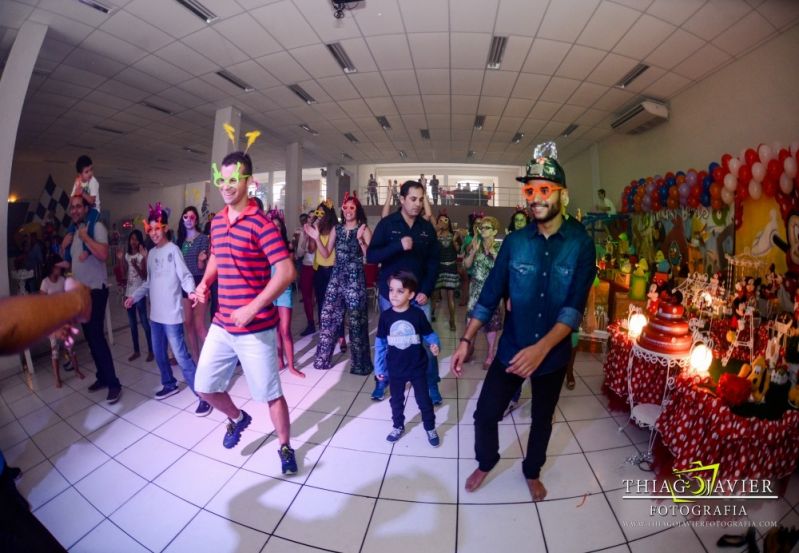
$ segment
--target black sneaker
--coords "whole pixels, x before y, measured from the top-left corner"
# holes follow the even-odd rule
[[[161,390],[156,393],[154,397],[158,400],[162,400],[175,394],[179,393],[180,389],[176,386],[164,386]]]
[[[195,416],[202,417],[206,416],[212,412],[213,408],[209,403],[203,400],[200,400],[197,407],[195,411]]]
[[[17,467],[6,466],[5,471],[7,475],[11,480],[16,481],[20,479],[22,475],[22,470]]]
[[[98,380],[95,381],[95,382],[88,387],[88,391],[93,392],[98,391],[107,387],[107,385],[102,383]]]
[[[303,330],[300,334],[301,338],[302,337],[308,336],[313,334],[317,331],[316,330],[314,325],[308,325],[305,330]]]
[[[391,442],[395,442],[400,439],[404,432],[404,426],[402,427],[394,427],[386,438],[387,441]]]
[[[282,474],[295,474],[298,472],[298,468],[295,455],[295,451],[287,445],[283,445],[278,451],[279,456],[281,460],[282,470]]]
[[[241,437],[241,433],[248,427],[252,420],[252,418],[249,414],[242,410],[241,409],[242,420],[236,423],[229,419],[227,423],[227,430],[223,440],[223,446],[228,449],[231,449],[239,443]]]
[[[110,405],[117,403],[121,397],[122,391],[121,387],[116,388],[110,388],[106,399],[106,403]]]

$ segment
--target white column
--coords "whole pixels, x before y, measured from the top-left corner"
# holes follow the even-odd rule
[[[301,144],[297,142],[289,144],[286,148],[286,168],[285,201],[285,219],[288,233],[290,237],[293,232],[299,225],[299,215],[301,210],[302,200],[302,159],[303,153]]]
[[[266,198],[268,206],[274,206],[275,202],[273,184],[274,186],[274,171],[269,171],[267,180],[266,189]]]
[[[10,178],[20,117],[33,69],[48,29],[48,25],[27,21],[22,26],[17,34],[4,68],[0,77],[0,112],[3,116],[3,123],[0,127],[0,223],[0,246],[3,250],[0,256],[0,297],[10,296],[10,289],[8,274],[8,237],[7,233],[8,203],[1,198],[8,198],[10,191]],[[0,369],[17,369],[19,361],[16,356],[0,357]]]
[[[326,180],[327,186],[326,197],[332,200],[335,206],[339,205],[338,198],[339,200],[339,181],[338,170],[340,166],[337,164],[327,164],[326,169],[327,175]]]
[[[215,163],[219,166],[226,155],[239,149],[241,133],[241,111],[233,106],[227,106],[216,111],[213,135],[213,141],[211,157],[208,168],[208,174],[211,175],[211,163]],[[211,186],[209,192],[208,198],[209,208],[210,212],[219,212],[224,206],[221,196],[215,186]],[[231,142],[223,126],[225,123],[229,123],[236,129],[236,146]],[[254,171],[257,172],[257,160],[253,160],[254,167]]]

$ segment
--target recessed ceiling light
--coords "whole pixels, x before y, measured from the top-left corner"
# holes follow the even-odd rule
[[[167,108],[162,107],[151,103],[146,101],[142,101],[141,105],[168,115],[174,115],[174,112],[173,112]]]
[[[487,69],[498,70],[500,68],[507,42],[507,37],[501,36],[493,36],[491,44],[487,64]]]
[[[467,158],[474,158],[476,154],[477,153],[473,150],[469,150],[467,153]]]
[[[326,45],[336,61],[345,73],[356,73],[357,71],[353,63],[341,44],[337,42],[335,43],[331,43]]]
[[[97,125],[94,126],[95,129],[114,134],[122,135],[124,132],[119,130],[103,126]]]
[[[624,89],[632,83],[636,79],[647,70],[649,69],[649,66],[645,64],[638,64],[623,77],[613,86]]]
[[[399,155],[402,159],[406,159],[407,157],[407,153],[405,151],[401,150],[399,151]]]
[[[95,0],[78,0],[78,2],[82,4],[92,8],[104,14],[109,14],[115,8],[107,6],[102,3]]]
[[[216,74],[228,82],[239,88],[245,92],[249,93],[255,90],[253,87],[226,70],[221,70],[216,72]]]
[[[310,134],[315,135],[313,136],[319,135],[319,132],[313,129],[309,126],[306,124],[301,124],[298,126]]]
[[[358,144],[359,142],[359,140],[351,133],[344,133],[344,135],[350,142],[354,144]]]
[[[189,153],[196,154],[204,154],[204,152],[197,150],[188,146],[184,146],[183,149],[185,151]]]
[[[354,160],[354,158],[349,154],[345,152],[343,153],[342,154],[342,158],[350,160]]]
[[[376,119],[377,121],[384,130],[389,130],[392,128],[390,124],[385,116],[377,116]]]
[[[578,128],[578,125],[573,123],[566,127],[561,134],[563,135],[561,136],[567,137],[572,133]]]
[[[209,10],[209,9],[199,2],[195,0],[174,0],[206,23],[211,23],[219,17]]]
[[[519,144],[524,136],[524,132],[517,132],[513,137],[511,142],[514,144]]]
[[[475,118],[474,124],[474,128],[481,131],[484,125],[486,116],[484,115],[477,115]]]
[[[429,129],[420,129],[420,134],[423,140],[430,140],[431,137]]]
[[[317,103],[316,99],[314,98],[298,84],[292,84],[287,87],[296,95],[302,99],[305,103],[309,105]]]

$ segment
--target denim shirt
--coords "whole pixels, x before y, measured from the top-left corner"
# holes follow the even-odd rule
[[[547,238],[538,231],[537,225],[532,224],[507,236],[503,242],[494,266],[485,283],[471,315],[486,324],[504,297],[511,299],[511,310],[506,314],[503,334],[500,339],[497,354],[499,361],[506,365],[522,349],[536,343],[559,322],[577,330],[580,324],[590,288],[596,275],[595,248],[583,225],[571,218],[564,221],[556,233]],[[567,367],[571,353],[571,339],[567,337],[553,347],[533,375],[542,375]]]

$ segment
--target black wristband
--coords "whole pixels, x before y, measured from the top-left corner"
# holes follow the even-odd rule
[[[461,343],[462,342],[465,342],[471,346],[473,342],[469,339],[464,336],[460,338]]]

